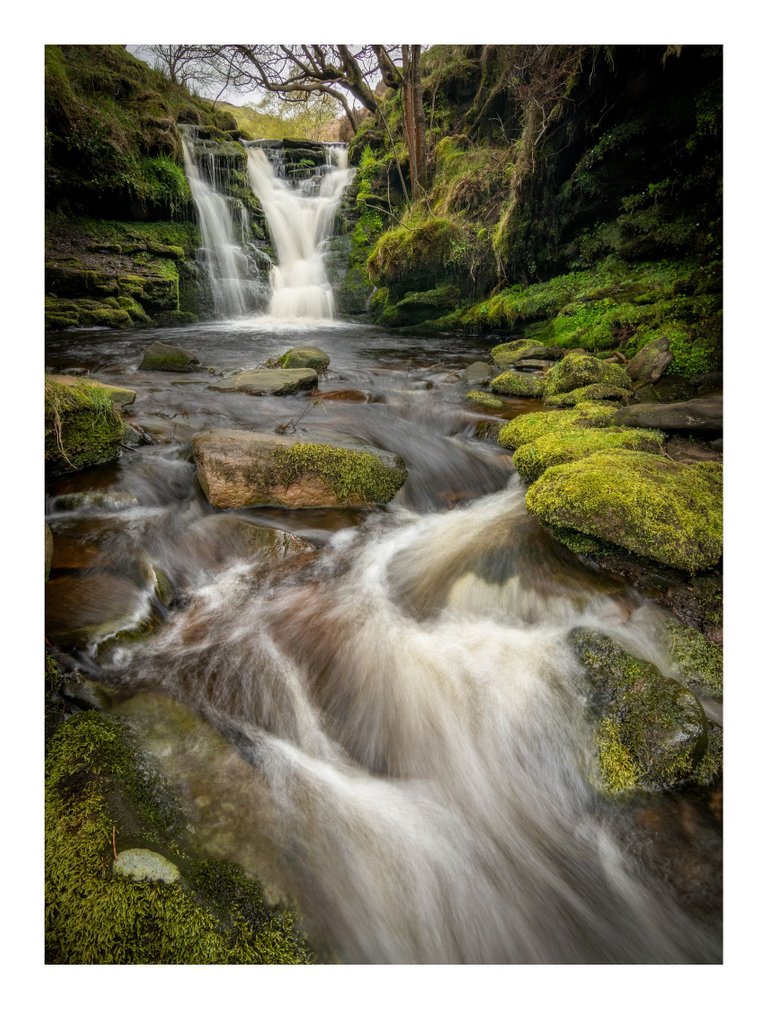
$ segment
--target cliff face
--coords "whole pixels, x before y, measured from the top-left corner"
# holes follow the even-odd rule
[[[232,115],[218,111],[174,84],[118,46],[49,46],[46,50],[45,100],[46,206],[46,324],[50,329],[83,324],[129,327],[137,325],[169,325],[189,321],[209,310],[209,295],[193,260],[198,241],[189,187],[183,167],[178,123],[196,124],[211,138],[225,142],[238,134]]]
[[[391,326],[415,323],[509,331],[535,324],[550,329],[544,335],[567,346],[626,346],[630,351],[656,337],[661,323],[674,326],[681,372],[719,367],[722,143],[722,50],[718,47],[438,46],[426,52],[424,93],[430,173],[426,197],[411,203],[405,193],[408,169],[404,145],[398,141],[402,116],[397,95],[385,100],[382,119],[365,121],[351,148],[359,164],[357,260],[377,289],[371,302],[376,319]]]

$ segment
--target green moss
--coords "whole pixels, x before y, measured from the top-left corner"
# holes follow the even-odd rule
[[[407,476],[405,469],[394,469],[367,452],[320,444],[297,443],[291,446],[274,448],[269,469],[271,483],[288,486],[308,474],[317,474],[339,499],[360,498],[369,503],[386,503],[392,499],[404,482]]]
[[[617,364],[602,361],[591,355],[574,353],[567,355],[550,369],[544,379],[544,390],[547,397],[598,384],[614,386],[630,390],[632,386],[631,380],[623,367]]]
[[[646,452],[661,453],[665,435],[655,431],[641,432],[637,429],[612,427],[595,429],[568,429],[543,435],[517,449],[513,457],[513,461],[522,480],[527,484],[537,480],[548,467],[584,458],[596,452],[618,449],[628,449]]]
[[[505,424],[499,433],[498,440],[499,444],[508,449],[515,449],[547,433],[570,430],[577,428],[602,428],[610,425],[616,412],[615,408],[606,405],[591,403],[584,403],[571,410],[534,412],[517,417]]]
[[[628,389],[606,383],[599,382],[575,389],[569,392],[544,397],[545,405],[561,407],[572,406],[589,401],[619,401],[626,404],[632,394]]]
[[[703,690],[716,697],[723,696],[723,650],[699,632],[674,620],[668,620],[664,627],[664,640],[670,655],[674,672],[689,686],[696,690]]]
[[[545,523],[592,536],[624,548],[632,553],[693,573],[716,565],[722,553],[722,466],[712,463],[686,465],[643,452],[614,450],[594,454],[582,460],[549,468],[529,489],[526,499],[527,508]]]
[[[46,959],[48,963],[83,964],[164,964],[305,963],[312,960],[305,943],[296,931],[291,913],[267,908],[260,886],[230,864],[199,860],[184,853],[173,840],[183,821],[171,798],[141,756],[121,719],[90,711],[67,719],[51,739],[46,764]],[[114,829],[118,847],[153,847],[183,870],[180,884],[132,880],[112,875],[112,842]]]
[[[509,396],[532,397],[541,397],[543,388],[543,382],[540,376],[532,374],[510,370],[504,372],[492,379],[490,386],[493,392]]]
[[[528,352],[534,347],[540,346],[539,342],[534,340],[522,338],[499,344],[491,348],[491,355],[494,360],[505,367],[512,364],[517,359],[527,356]]]
[[[53,474],[62,474],[112,460],[119,456],[122,439],[123,426],[108,391],[85,381],[66,386],[46,378],[45,383],[45,459],[48,470]]]
[[[504,401],[486,392],[475,390],[471,390],[465,394],[465,400],[476,406],[483,407],[490,409],[498,409],[504,407]]]
[[[576,629],[569,634],[569,641],[588,674],[592,701],[601,716],[596,731],[596,745],[601,774],[607,792],[623,791],[637,784],[647,788],[664,788],[691,782],[707,751],[708,723],[700,704],[693,693],[672,679],[662,676],[654,666],[629,654],[607,636],[583,629]]]

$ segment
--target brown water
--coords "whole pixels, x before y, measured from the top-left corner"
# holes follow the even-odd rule
[[[197,843],[260,876],[272,895],[297,901],[306,929],[326,957],[352,963],[712,962],[720,959],[718,811],[700,795],[611,803],[596,792],[586,687],[564,639],[573,626],[599,627],[665,669],[658,633],[660,613],[621,582],[598,575],[553,542],[528,515],[509,453],[472,436],[483,417],[462,403],[461,368],[487,353],[489,344],[454,338],[399,337],[373,327],[336,325],[316,330],[263,330],[244,322],[153,333],[64,333],[49,344],[48,363],[53,370],[87,368],[93,377],[137,389],[129,414],[156,442],[124,453],[119,462],[50,483],[46,513],[56,541],[49,602],[49,637],[63,636],[90,599],[154,624],[154,634],[133,644],[87,643],[76,654],[95,684],[109,689],[110,705],[133,721],[167,777],[176,785]],[[221,426],[268,431],[286,423],[306,438],[335,436],[400,453],[408,466],[409,479],[387,509],[299,511],[256,509],[222,515],[208,505],[198,488],[189,443],[196,430]],[[360,391],[349,400],[221,394],[207,389],[208,374],[184,376],[136,371],[144,346],[157,338],[187,347],[216,372],[255,366],[299,343],[320,345],[332,358],[320,392]],[[161,604],[153,593],[158,570],[172,586],[173,602]],[[265,526],[286,534],[268,554],[257,549]]]

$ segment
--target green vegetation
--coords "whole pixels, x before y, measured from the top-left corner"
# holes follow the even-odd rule
[[[123,433],[123,423],[114,406],[108,390],[84,381],[69,386],[45,378],[45,453],[46,467],[51,474],[62,474],[112,460],[119,456]]]
[[[527,414],[515,418],[503,426],[498,437],[499,444],[508,449],[515,449],[545,434],[582,428],[601,428],[611,425],[615,410],[612,406],[590,403],[583,403],[572,410],[556,411],[544,411]]]
[[[570,643],[587,672],[592,699],[600,712],[595,739],[602,786],[608,793],[617,793],[637,788],[666,788],[694,781],[709,782],[717,771],[716,756],[709,744],[709,725],[700,703],[691,691],[670,678],[663,677],[655,667],[628,654],[607,636],[577,628],[569,636]],[[714,750],[718,746],[715,733]]]
[[[649,558],[692,574],[716,565],[722,553],[722,466],[714,463],[681,464],[646,452],[617,449],[598,452],[578,461],[550,467],[529,489],[526,499],[527,508],[544,522],[560,529],[572,530],[614,544],[642,557]]]
[[[232,864],[199,859],[181,848],[176,840],[184,823],[174,801],[142,757],[121,719],[92,711],[70,717],[59,728],[50,742],[46,764],[46,959],[48,963],[83,964],[185,964],[308,963],[313,959],[288,910],[269,908],[259,885]],[[112,875],[114,837],[122,849],[141,846],[159,851],[181,869],[181,882],[140,881]]]
[[[551,466],[582,459],[597,452],[621,449],[658,453],[662,451],[664,436],[660,433],[627,428],[606,427],[602,428],[564,430],[542,435],[520,447],[513,456],[513,461],[524,483],[531,483],[536,480]]]

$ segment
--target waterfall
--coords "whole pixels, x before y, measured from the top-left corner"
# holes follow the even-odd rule
[[[346,146],[330,146],[326,148],[327,170],[304,179],[293,185],[278,174],[281,169],[280,162],[272,161],[260,147],[248,147],[248,175],[253,191],[260,200],[265,213],[277,260],[271,272],[272,294],[268,314],[282,319],[293,318],[329,319],[335,314],[333,292],[324,265],[324,246],[329,236],[340,199],[354,172],[348,168]]]
[[[227,318],[243,316],[256,307],[260,285],[249,276],[249,260],[244,248],[247,229],[247,214],[242,205],[226,198],[216,187],[217,176],[215,166],[211,166],[211,182],[205,178],[198,165],[193,148],[194,133],[189,127],[180,129],[185,169],[198,216],[203,242],[201,255],[209,278],[216,316]]]

